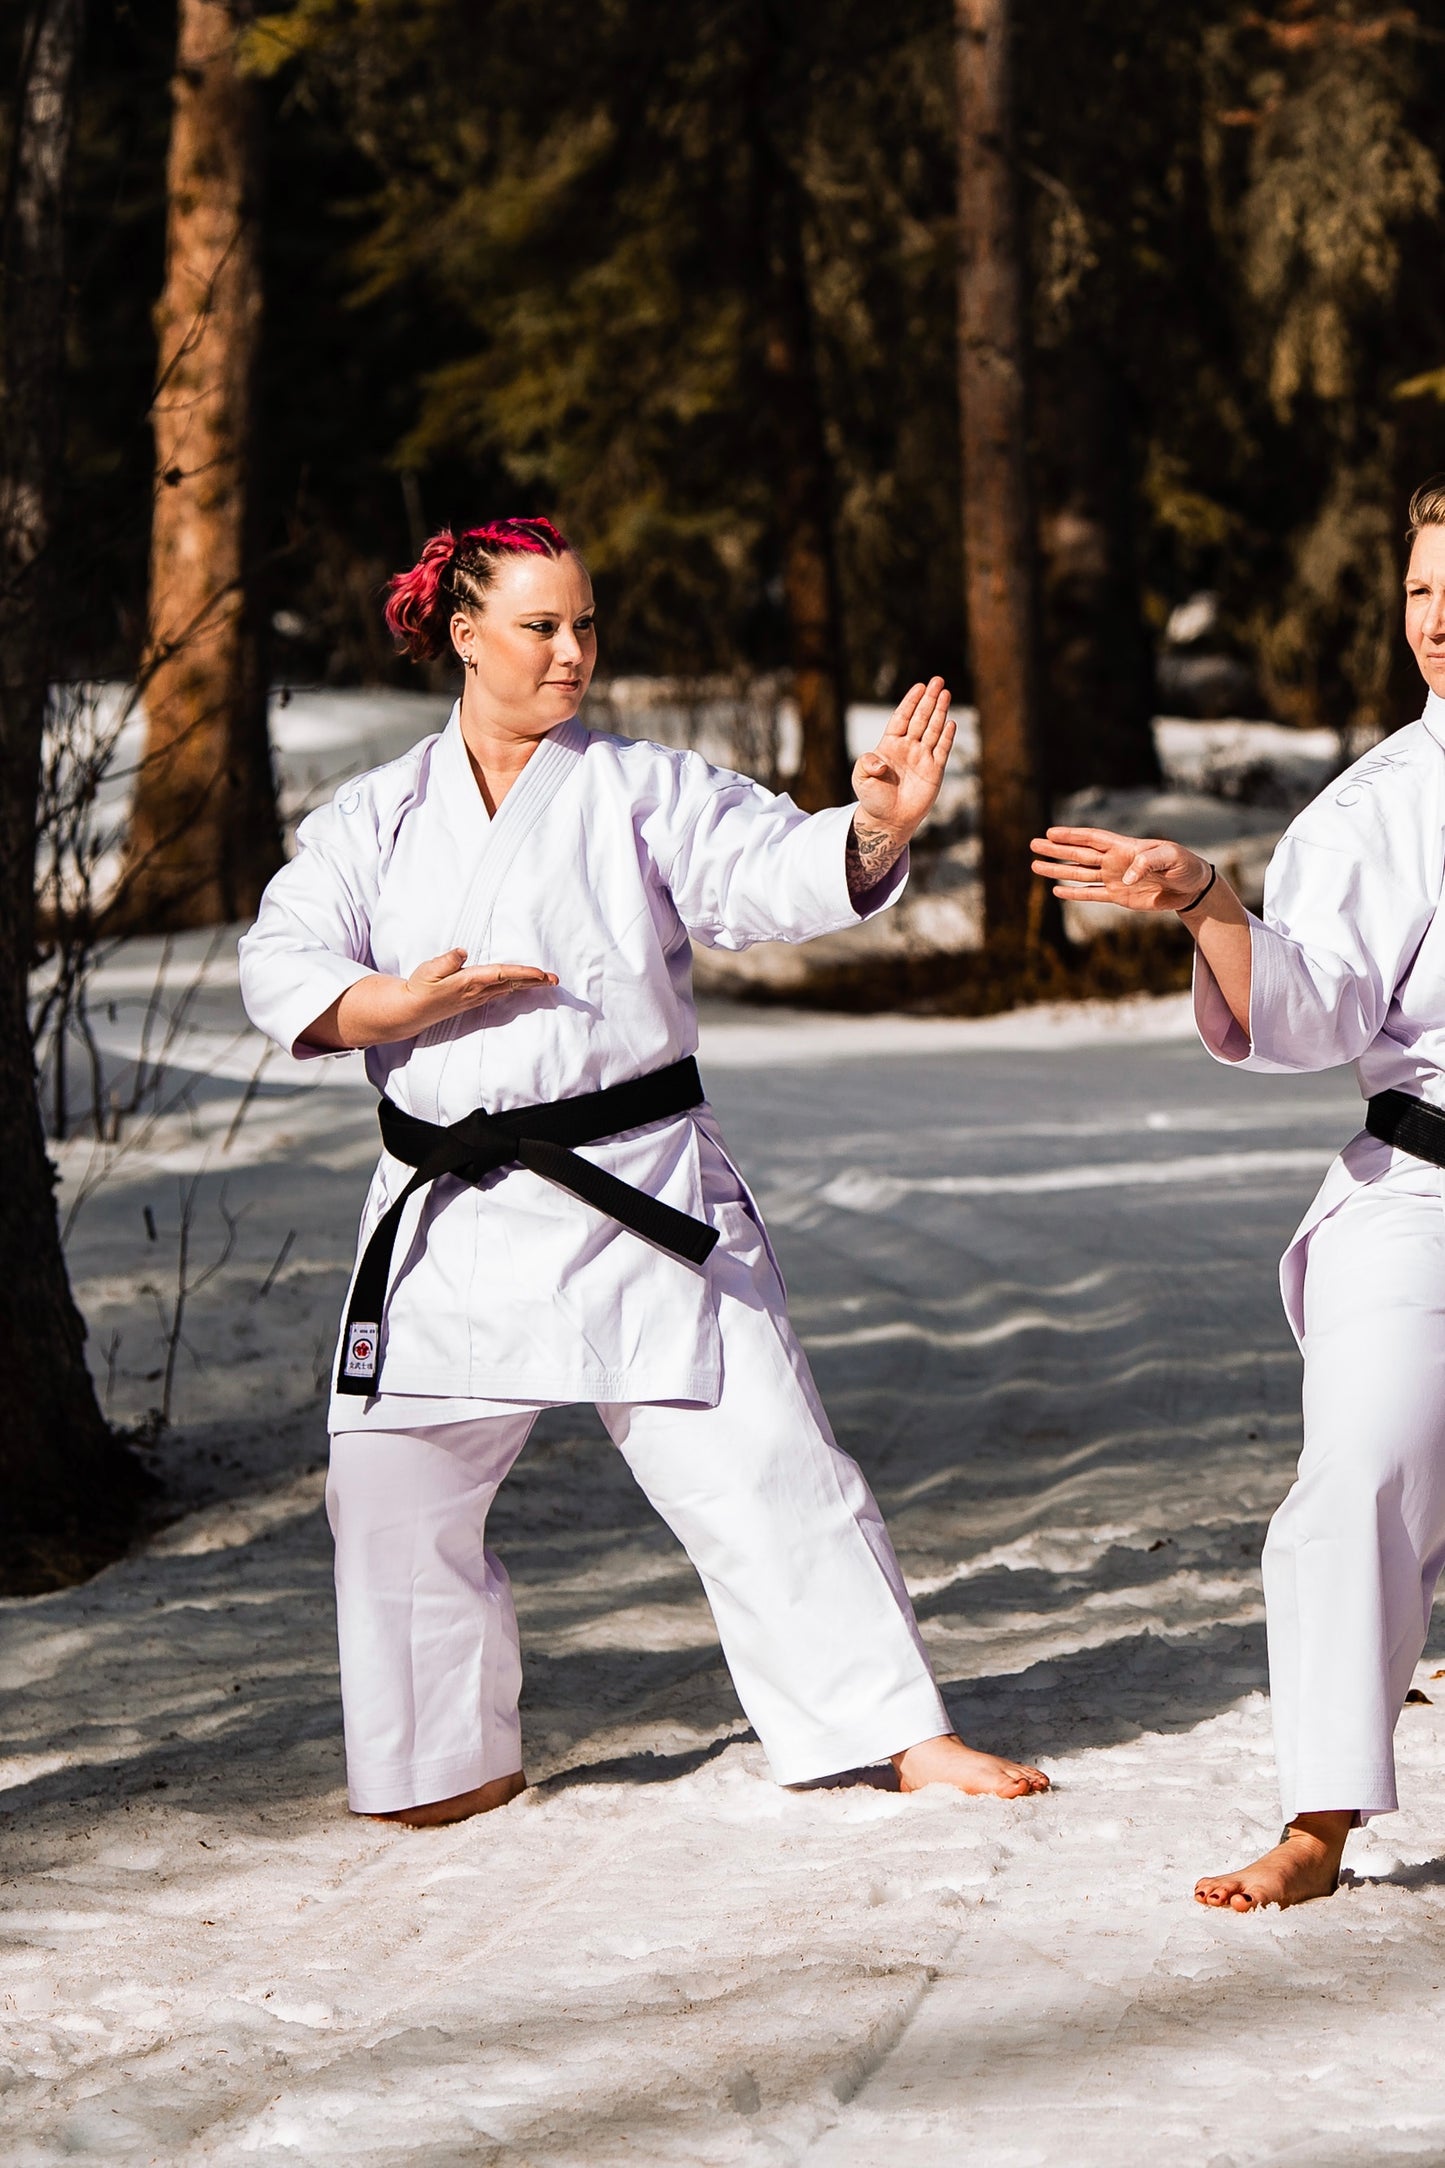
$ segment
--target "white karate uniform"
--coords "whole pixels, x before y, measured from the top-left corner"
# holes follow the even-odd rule
[[[1263,1556],[1273,1712],[1283,1813],[1355,1809],[1364,1817],[1396,1808],[1393,1731],[1426,1637],[1435,1586],[1445,1561],[1445,1173],[1361,1132],[1334,1162],[1280,1264],[1283,1302],[1304,1354],[1304,1440],[1297,1481],[1272,1522]],[[1205,1045],[1219,1059],[1270,1074],[1318,1070],[1353,1061],[1364,1097],[1395,1088],[1445,1109],[1445,702],[1432,693],[1421,718],[1357,761],[1290,825],[1268,869],[1262,919],[1253,918],[1250,1033],[1239,1029],[1202,957],[1196,966],[1195,1014]]]
[[[329,1507],[334,1530],[349,1787],[357,1811],[381,1811],[447,1797],[519,1767],[517,1632],[504,1573],[482,1544],[487,1507],[541,1405],[593,1401],[653,1503],[679,1534],[704,1581],[740,1696],[780,1781],[793,1783],[879,1758],[949,1728],[880,1517],[857,1467],[836,1448],[795,1338],[762,1220],[706,1107],[578,1150],[619,1179],[720,1230],[706,1266],[679,1261],[524,1168],[505,1169],[474,1186],[443,1177],[409,1205],[397,1242],[374,1397],[332,1396]],[[556,971],[560,984],[511,997],[365,1056],[371,1081],[403,1110],[435,1124],[579,1095],[646,1075],[696,1051],[689,936],[728,949],[858,924],[844,873],[849,808],[806,817],[791,802],[687,753],[562,725],[543,740],[490,821],[470,768],[456,710],[444,732],[351,784],[300,825],[296,858],[274,878],[241,948],[241,989],[253,1022],[301,1058],[314,1053],[299,1036],[347,987],[375,970],[404,976],[444,950]],[[358,1252],[413,1171],[383,1152],[363,1212]],[[892,901],[907,879],[904,861],[866,902],[870,913]]]

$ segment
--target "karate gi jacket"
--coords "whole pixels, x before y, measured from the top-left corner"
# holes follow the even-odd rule
[[[519,993],[365,1055],[369,1080],[403,1110],[446,1126],[481,1106],[497,1112],[619,1085],[697,1050],[689,938],[729,950],[765,940],[799,941],[861,922],[847,892],[845,850],[851,807],[806,816],[789,800],[689,753],[562,724],[542,741],[490,820],[469,763],[456,708],[445,730],[352,782],[299,825],[296,856],[272,880],[240,949],[242,998],[257,1028],[301,1059],[317,1053],[300,1035],[352,984],[374,971],[407,977],[421,962],[457,946],[472,964],[509,961],[555,971],[560,984]],[[716,1405],[722,1366],[712,1273],[661,1251],[541,1177],[515,1166],[472,1186],[444,1177],[412,1201],[400,1229],[381,1344],[382,1394],[536,1402],[685,1400]],[[745,1221],[761,1221],[706,1108],[580,1150],[620,1180],[720,1229],[719,1249],[757,1238]],[[358,1252],[412,1171],[383,1152],[364,1207]],[[907,856],[865,901],[867,916],[893,902],[907,880]]]
[[[1445,1109],[1445,920],[1440,909],[1445,877],[1445,701],[1432,692],[1420,719],[1384,740],[1339,776],[1290,824],[1267,869],[1262,916],[1250,918],[1252,978],[1249,1034],[1236,1023],[1207,964],[1197,957],[1194,983],[1195,1019],[1206,1048],[1220,1060],[1270,1074],[1313,1071],[1353,1062],[1363,1097],[1396,1088]],[[1333,1163],[1281,1263],[1281,1288],[1293,1331],[1303,1340],[1303,1286],[1309,1236],[1352,1192],[1379,1180],[1392,1162],[1392,1149],[1362,1131]]]

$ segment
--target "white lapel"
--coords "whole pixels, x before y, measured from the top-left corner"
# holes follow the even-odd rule
[[[1432,690],[1428,692],[1425,710],[1421,719],[1432,736],[1445,747],[1445,700]]]
[[[589,739],[587,730],[575,718],[558,726],[542,740],[491,819],[471,882],[457,915],[456,942],[466,949],[471,963],[488,960],[480,952],[485,942],[494,907],[522,845],[572,773]],[[458,729],[457,743],[471,792],[486,814]]]
[[[575,718],[563,723],[542,739],[522,772],[489,820],[461,735],[458,708],[438,747],[442,813],[472,863],[473,871],[458,908],[452,942],[474,963],[488,961],[485,951],[492,913],[521,847],[578,764],[590,735]],[[467,1012],[427,1028],[415,1041],[418,1047],[445,1044],[478,1024],[478,1012]]]
[[[473,773],[460,729],[460,702],[456,703],[433,756],[432,778],[443,823],[456,841],[463,866],[473,870],[487,851],[491,821]]]

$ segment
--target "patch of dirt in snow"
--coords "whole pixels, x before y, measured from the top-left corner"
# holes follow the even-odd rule
[[[769,1210],[826,1401],[881,1496],[953,1711],[968,1737],[1043,1761],[1058,1789],[1028,1804],[895,1795],[873,1775],[794,1793],[773,1786],[737,1708],[691,1571],[584,1410],[550,1413],[499,1497],[490,1534],[511,1569],[525,1644],[529,1793],[504,1812],[448,1830],[410,1832],[346,1814],[323,1489],[323,1382],[371,1143],[371,1104],[343,1064],[269,1068],[236,1126],[258,1048],[236,1039],[235,989],[220,973],[193,1007],[207,1047],[237,1043],[220,1072],[193,1042],[186,1100],[103,1166],[70,1238],[98,1372],[119,1417],[151,1405],[176,1266],[178,1183],[194,1179],[199,1264],[219,1254],[223,1181],[236,1245],[188,1307],[172,1385],[176,1424],[152,1449],[178,1516],[143,1550],[79,1589],[0,1605],[0,2157],[17,2168],[68,2161],[569,2168],[903,2164],[1357,2163],[1445,2154],[1432,2022],[1445,1981],[1445,1699],[1409,1708],[1401,1725],[1403,1812],[1353,1839],[1342,1895],[1291,1915],[1222,1920],[1189,1904],[1193,1877],[1253,1853],[1275,1832],[1257,1556],[1297,1447],[1298,1366],[1276,1303],[1272,1261],[1358,1105],[1341,1079],[1236,1080],[1162,1028],[1031,1041],[848,1025],[772,1019],[709,1071],[722,1124]],[[1080,1188],[1068,1170],[1111,1162],[1158,1178]],[[64,1151],[64,1205],[98,1169],[81,1144]]]

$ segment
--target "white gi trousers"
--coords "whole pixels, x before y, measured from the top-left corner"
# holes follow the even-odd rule
[[[1392,1737],[1428,1632],[1434,1591],[1445,1561],[1445,1205],[1439,1171],[1398,1154],[1385,1178],[1355,1192],[1309,1233],[1304,1283],[1304,1440],[1297,1481],[1272,1521],[1263,1556],[1274,1727],[1284,1815],[1355,1808],[1365,1818],[1397,1806]]]
[[[782,1290],[761,1238],[714,1254],[724,1379],[719,1404],[644,1403],[600,1405],[599,1414],[644,1492],[681,1541],[702,1581],[740,1700],[779,1783],[796,1783],[869,1764],[950,1729],[882,1517],[856,1464],[836,1446],[805,1359],[787,1321]],[[484,1544],[487,1511],[536,1420],[533,1408],[406,1430],[355,1429],[334,1434],[326,1498],[333,1533],[348,1790],[354,1812],[383,1812],[447,1798],[521,1769],[519,1639],[506,1571]]]

